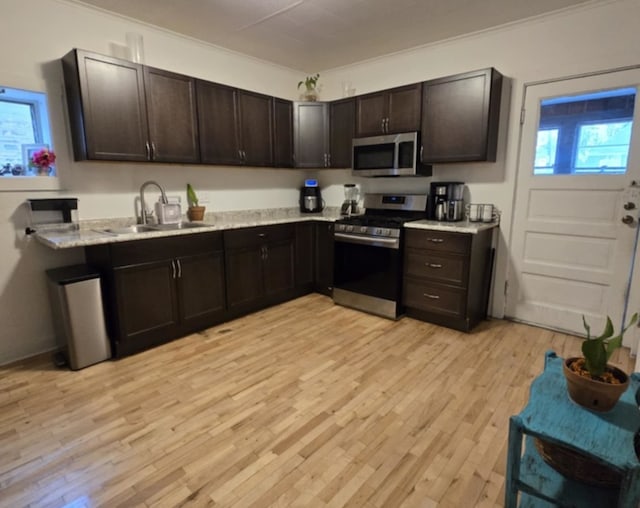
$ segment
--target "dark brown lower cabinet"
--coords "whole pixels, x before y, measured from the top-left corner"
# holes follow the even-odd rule
[[[301,222],[296,224],[296,257],[295,261],[296,279],[296,294],[301,295],[308,294],[314,290],[315,260],[315,250],[316,240],[315,235],[317,223],[310,221],[308,222]]]
[[[469,331],[486,317],[493,257],[492,252],[492,229],[480,231],[476,234],[446,232],[415,229],[407,229],[405,240],[404,259],[403,301],[408,316],[464,331]]]
[[[284,224],[224,231],[227,298],[227,305],[230,316],[234,317],[296,297],[295,284],[295,224]]]
[[[86,261],[101,271],[107,323],[115,357],[122,357],[214,325],[226,320],[224,273],[224,259],[221,232],[142,240],[86,247]]]

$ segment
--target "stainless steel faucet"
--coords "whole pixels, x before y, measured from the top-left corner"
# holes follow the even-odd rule
[[[147,224],[148,219],[147,215],[146,204],[144,198],[144,192],[147,186],[152,185],[156,186],[160,190],[161,194],[161,199],[163,204],[168,204],[168,200],[165,192],[163,188],[155,181],[146,181],[141,185],[140,190],[141,221],[142,224]]]

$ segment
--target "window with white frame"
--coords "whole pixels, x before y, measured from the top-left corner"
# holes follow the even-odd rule
[[[47,103],[47,98],[45,93],[0,86],[0,178],[43,176],[30,163],[33,154],[44,148],[52,149]],[[48,172],[48,176],[56,176],[54,164]]]

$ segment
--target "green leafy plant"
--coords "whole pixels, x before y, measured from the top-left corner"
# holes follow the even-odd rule
[[[189,207],[198,206],[198,199],[196,194],[193,188],[190,183],[187,183],[187,199]]]
[[[602,334],[596,337],[591,338],[591,328],[587,323],[583,314],[583,325],[587,333],[587,338],[582,345],[582,352],[585,359],[585,366],[591,376],[595,378],[601,376],[605,371],[608,361],[615,350],[622,346],[623,335],[628,328],[635,324],[638,318],[638,313],[634,313],[629,322],[621,331],[618,335],[614,336],[614,328],[611,320],[607,315],[607,321]]]
[[[304,84],[306,88],[307,92],[315,89],[319,78],[319,74],[318,73],[314,75],[306,77],[305,80],[299,82],[297,88],[300,89],[300,87]]]

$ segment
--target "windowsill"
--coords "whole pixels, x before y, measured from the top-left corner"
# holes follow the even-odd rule
[[[34,191],[41,191],[60,190],[62,189],[59,177],[49,176],[13,176],[11,177],[0,177],[0,192]]]

